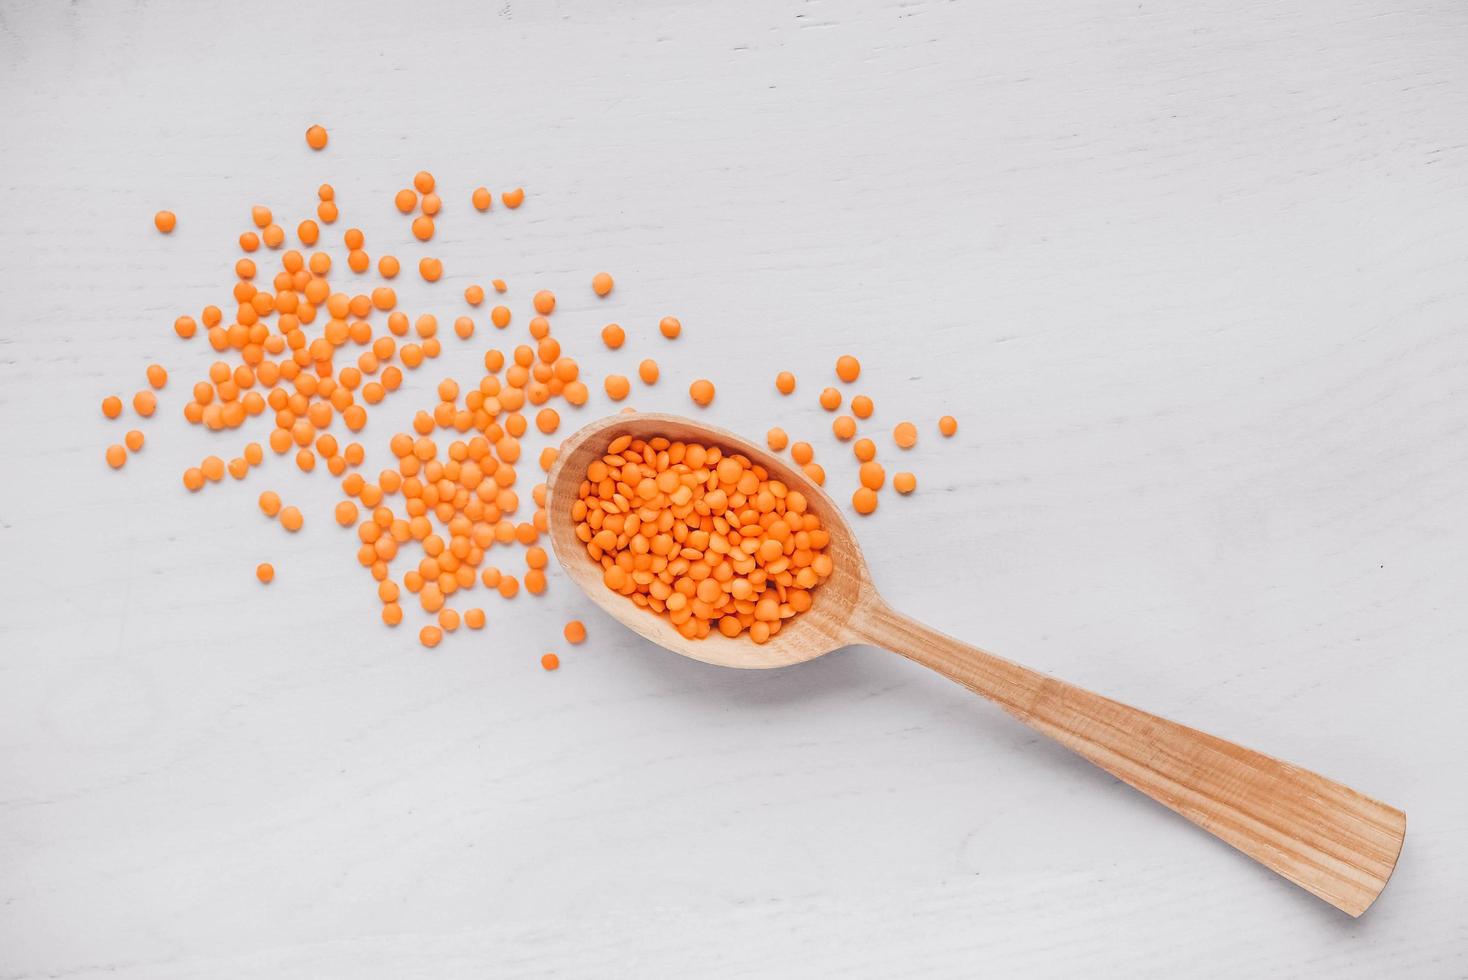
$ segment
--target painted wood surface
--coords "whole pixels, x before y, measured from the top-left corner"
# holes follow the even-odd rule
[[[1468,973],[1468,784],[1456,776],[1466,742],[1468,424],[1468,10],[1458,3],[965,3],[527,4],[71,4],[0,2],[0,671],[0,977],[391,976],[1462,976]],[[921,486],[854,524],[882,595],[908,615],[1052,675],[1314,769],[1410,812],[1413,829],[1390,885],[1365,917],[1348,919],[932,672],[866,647],[776,671],[729,671],[666,654],[619,628],[557,573],[544,600],[486,603],[490,627],[429,652],[385,627],[327,480],[275,466],[190,498],[177,478],[206,453],[238,450],[181,422],[182,394],[213,356],[172,336],[173,318],[224,298],[250,204],[303,218],[326,180],[374,254],[420,255],[390,197],[424,166],[449,190],[435,248],[447,271],[436,287],[400,277],[403,306],[457,316],[464,285],[504,277],[522,330],[533,288],[558,291],[557,330],[594,380],[657,357],[664,379],[629,403],[689,415],[688,382],[711,376],[720,395],[699,418],[755,438],[776,423],[809,442],[848,496],[856,469],[815,400],[839,353],[859,354],[881,432],[910,417],[923,439],[899,458]],[[173,373],[141,456],[113,474],[101,454],[122,430],[97,412],[102,395],[137,391],[151,360]],[[368,423],[369,472],[442,376],[473,372],[483,345],[455,342]],[[254,509],[266,487],[300,503],[308,525],[287,537]],[[476,185],[527,188],[525,207],[480,216],[466,205]],[[628,328],[628,346],[607,353],[594,336],[611,319]],[[327,152],[309,153],[301,136],[312,121],[331,130]],[[560,625],[584,618],[591,639],[566,649]],[[586,285],[603,268],[619,283],[603,302]],[[172,237],[151,230],[158,207],[180,215]],[[772,390],[779,368],[801,378],[791,400]],[[683,319],[677,343],[656,337],[658,316]],[[932,433],[942,413],[961,420],[953,441]],[[267,591],[251,575],[267,559],[279,574]],[[608,410],[599,395],[563,431]]]

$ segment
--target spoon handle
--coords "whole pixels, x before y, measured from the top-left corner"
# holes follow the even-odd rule
[[[887,648],[936,671],[995,702],[1030,727],[1050,737],[1274,871],[1352,916],[1360,916],[1381,892],[1393,870],[1404,839],[1405,813],[1314,773],[1047,676],[958,641],[898,613],[876,599],[865,606],[850,625],[859,641]]]

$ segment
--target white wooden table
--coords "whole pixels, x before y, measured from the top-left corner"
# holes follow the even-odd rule
[[[453,976],[1468,976],[1468,793],[1463,776],[1468,627],[1468,8],[1453,2],[1132,3],[465,3],[103,4],[5,0],[0,18],[0,977]],[[720,385],[710,421],[755,433],[777,422],[814,444],[847,495],[855,472],[813,399],[839,353],[859,354],[880,424],[919,420],[918,495],[884,502],[859,531],[889,600],[942,629],[1110,695],[1316,769],[1407,810],[1410,834],[1395,878],[1374,910],[1351,921],[944,681],[879,650],[856,649],[780,673],[734,673],[672,658],[617,630],[557,574],[543,600],[489,601],[490,628],[424,652],[410,630],[387,631],[350,535],[332,523],[333,481],[280,463],[192,497],[179,484],[182,468],[242,443],[183,424],[179,409],[213,352],[172,336],[173,317],[224,299],[250,204],[267,203],[294,225],[333,181],[346,225],[366,229],[369,251],[419,257],[390,196],[420,167],[437,174],[448,202],[433,249],[449,270],[437,287],[400,277],[403,306],[458,316],[466,283],[507,278],[521,336],[532,289],[558,290],[557,331],[594,380],[657,356],[665,381],[631,400],[639,408],[688,411],[687,382],[705,371]],[[142,454],[113,474],[101,453],[127,426],[100,417],[101,396],[136,391],[153,359],[173,372]],[[471,376],[485,344],[447,339],[445,356],[372,415],[369,473],[441,376]],[[308,527],[292,537],[260,518],[253,499],[269,487],[304,505]],[[526,187],[519,212],[473,213],[469,189]],[[632,337],[615,355],[593,339],[614,318]],[[796,399],[778,400],[770,380],[783,367],[801,377]],[[568,651],[559,624],[583,616],[592,640]],[[329,150],[311,154],[301,132],[318,120],[331,130]],[[654,336],[665,312],[686,324],[676,345]],[[604,303],[586,285],[600,268],[619,281]],[[954,441],[930,434],[945,411],[963,423]],[[172,237],[150,228],[160,206],[180,215]],[[267,591],[252,576],[262,559],[279,570]],[[567,425],[608,411],[601,393]],[[550,675],[536,661],[551,648],[566,662]]]

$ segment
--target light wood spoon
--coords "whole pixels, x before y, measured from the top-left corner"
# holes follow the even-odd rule
[[[988,698],[1032,728],[1052,738],[1286,878],[1351,915],[1358,916],[1375,901],[1394,869],[1405,834],[1405,813],[1325,777],[1054,679],[939,633],[891,609],[877,593],[854,535],[833,501],[799,471],[761,447],[728,432],[669,414],[619,414],[591,423],[566,439],[548,478],[548,506],[554,551],[572,579],[603,609],[637,633],[674,652],[706,663],[741,668],[771,668],[803,662],[852,644],[870,644],[899,653]],[[765,645],[715,633],[702,640],[685,640],[668,621],[603,586],[601,569],[577,538],[570,512],[589,464],[619,435],[700,442],[741,453],[805,496],[829,533],[834,574],[814,592],[813,607],[791,620]]]

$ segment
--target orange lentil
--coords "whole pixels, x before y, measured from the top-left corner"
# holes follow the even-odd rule
[[[205,481],[201,470],[196,467],[191,467],[186,469],[183,475],[183,482],[186,488],[192,492],[196,492],[203,487]]]
[[[822,408],[828,411],[834,411],[840,407],[842,399],[841,393],[836,389],[832,387],[827,387],[822,390],[819,396],[819,402]]]
[[[715,388],[711,381],[704,379],[697,379],[690,385],[689,392],[691,399],[701,407],[707,407],[715,398]]]
[[[773,427],[767,433],[767,444],[770,449],[775,452],[779,452],[785,449],[789,441],[788,436],[784,430],[778,427]]]
[[[144,444],[144,434],[139,430],[134,429],[127,432],[124,438],[124,443],[127,449],[133,452],[139,452]]]
[[[800,465],[804,465],[811,462],[813,458],[813,450],[810,444],[805,442],[796,442],[790,446],[791,456],[793,461]]]
[[[471,202],[474,207],[481,212],[489,210],[492,205],[492,195],[487,188],[480,186],[473,191],[471,195]]]
[[[598,272],[593,277],[591,281],[593,290],[597,296],[604,297],[612,291],[614,284],[613,278],[609,273],[603,272]]]
[[[606,347],[613,350],[618,349],[622,346],[625,341],[625,331],[617,324],[613,323],[605,326],[601,332],[601,337]]]
[[[280,511],[279,518],[281,525],[287,530],[293,533],[300,530],[303,525],[303,517],[299,509],[293,506],[286,506]]]
[[[607,375],[604,381],[604,389],[607,395],[614,401],[620,401],[628,396],[630,389],[630,383],[624,375]]]
[[[418,201],[418,195],[413,189],[405,188],[398,191],[394,198],[395,205],[399,211],[405,214],[411,213],[417,207]]]
[[[585,626],[579,620],[571,620],[565,626],[562,633],[569,644],[578,645],[586,640],[587,634]]]
[[[318,151],[324,149],[328,142],[328,134],[324,127],[317,125],[310,126],[307,130],[305,136],[307,144],[314,150]]]
[[[105,458],[108,465],[115,469],[120,468],[125,464],[127,455],[126,450],[123,445],[113,444],[108,446],[105,452]]]
[[[849,440],[855,436],[857,429],[855,420],[849,416],[843,415],[834,418],[832,426],[833,432],[837,438],[843,441]]]
[[[880,463],[870,460],[862,463],[859,469],[859,480],[861,485],[875,491],[880,490],[885,483],[885,470]]]
[[[261,510],[269,517],[276,517],[279,513],[281,509],[281,500],[278,494],[273,491],[266,490],[259,495],[258,503]]]
[[[302,243],[308,246],[315,245],[319,239],[320,232],[319,227],[316,222],[306,218],[297,225],[297,236]]]
[[[115,419],[119,417],[123,409],[123,403],[121,399],[115,395],[105,397],[102,401],[101,406],[104,416],[110,419]]]
[[[554,653],[546,653],[541,657],[540,662],[543,669],[547,671],[553,671],[559,668],[560,662],[559,657]]]
[[[385,624],[389,626],[396,626],[401,623],[402,617],[402,611],[400,605],[396,602],[389,602],[384,605],[381,615]]]
[[[483,287],[473,283],[464,290],[464,297],[466,302],[472,306],[478,306],[483,302],[485,295]]]
[[[205,477],[212,482],[218,482],[223,478],[224,472],[224,464],[223,460],[216,456],[211,455],[205,458],[201,464],[201,469]]]
[[[501,194],[501,200],[508,208],[515,209],[519,207],[523,202],[525,195],[523,188],[518,188]]]
[[[433,236],[435,228],[432,218],[425,215],[421,215],[414,219],[411,225],[411,231],[416,238],[421,241],[429,241]]]
[[[548,315],[554,310],[556,303],[556,298],[553,292],[546,290],[540,290],[534,294],[533,301],[533,305],[537,313],[544,315]]]
[[[445,607],[438,613],[438,621],[440,626],[444,632],[454,632],[459,627],[461,620],[460,614],[455,610],[451,608]]]
[[[835,370],[839,379],[846,383],[852,383],[859,377],[861,368],[858,360],[852,355],[842,355],[836,361]]]
[[[473,319],[466,316],[457,317],[454,323],[454,330],[457,336],[463,339],[468,339],[473,335],[475,327]]]
[[[562,395],[569,404],[579,407],[585,404],[589,397],[589,390],[586,384],[577,380],[565,383]]]
[[[507,284],[502,279],[495,279],[490,282],[493,288],[501,295],[507,291]]]
[[[421,193],[426,194],[433,191],[436,184],[435,179],[431,173],[425,170],[417,172],[413,179],[413,186]]]
[[[902,494],[910,494],[916,489],[917,483],[915,475],[909,472],[901,472],[894,475],[892,483],[895,490]]]
[[[436,193],[430,192],[423,195],[420,206],[423,214],[430,216],[436,215],[441,210],[441,199]]]
[[[261,237],[265,244],[271,248],[278,248],[283,244],[285,235],[283,230],[279,225],[271,224],[262,230]]]
[[[823,486],[825,482],[825,472],[822,466],[813,462],[803,464],[802,469],[811,480],[819,486]]]
[[[175,320],[174,327],[176,334],[181,338],[187,339],[193,337],[197,331],[197,326],[193,318],[186,316],[180,316]]]
[[[483,609],[478,607],[466,610],[463,615],[463,621],[465,626],[470,629],[477,630],[482,629],[485,625],[486,621],[486,617]]]
[[[789,395],[795,390],[796,384],[796,378],[791,372],[785,371],[777,374],[775,384],[778,391],[784,395]]]
[[[941,434],[945,437],[951,437],[956,434],[958,426],[956,419],[951,416],[944,416],[939,419],[938,427]]]
[[[436,282],[442,276],[443,268],[441,260],[434,258],[426,257],[420,260],[419,267],[420,274],[425,281],[430,282]]]
[[[852,413],[859,419],[868,419],[872,414],[874,409],[874,405],[872,401],[868,396],[862,395],[857,395],[851,399],[850,406]]]
[[[645,359],[639,363],[638,371],[640,379],[647,385],[652,385],[656,383],[659,377],[659,368],[655,360],[649,359]]]
[[[358,508],[351,500],[345,500],[338,503],[335,509],[335,517],[338,524],[342,526],[348,526],[356,522],[358,515]]]
[[[659,330],[664,337],[670,339],[675,339],[681,334],[681,323],[678,318],[671,316],[664,316],[659,323]]]
[[[251,215],[254,223],[258,228],[262,229],[270,225],[273,220],[272,214],[269,208],[257,205],[252,207]]]
[[[256,578],[263,584],[268,584],[273,581],[276,572],[270,563],[259,563],[256,569]]]
[[[338,216],[339,212],[338,208],[332,200],[323,200],[318,204],[317,211],[318,217],[325,223],[329,224],[334,222]]]
[[[876,448],[872,440],[866,438],[862,438],[853,443],[853,453],[859,461],[864,463],[873,460],[876,455]]]
[[[490,315],[491,321],[495,327],[502,329],[508,326],[511,321],[511,311],[506,307],[501,305],[493,308]]]
[[[366,272],[370,265],[370,258],[366,252],[360,249],[353,249],[348,254],[347,265],[351,271],[360,274]]]
[[[322,183],[318,189],[318,198],[322,201],[330,201],[334,199],[334,190],[333,186],[327,183]]]
[[[559,414],[553,409],[545,408],[536,414],[536,425],[539,431],[545,434],[552,434],[558,429],[560,422]]]
[[[917,430],[913,423],[904,421],[899,423],[894,427],[893,436],[895,444],[903,449],[909,449],[916,445],[918,438]]]
[[[226,468],[229,474],[235,479],[242,479],[248,474],[248,462],[241,457],[235,457],[226,464]]]
[[[859,514],[866,515],[873,513],[877,509],[878,498],[877,493],[872,489],[866,486],[861,486],[853,493],[852,500],[853,509]]]
[[[501,575],[497,586],[497,590],[503,598],[510,599],[514,597],[518,593],[519,587],[519,581],[515,576],[509,575]]]
[[[424,647],[431,648],[436,647],[442,640],[442,631],[439,627],[428,625],[420,629],[419,638],[421,643]]]
[[[166,234],[172,233],[176,226],[176,216],[173,212],[166,210],[161,210],[155,213],[154,220],[155,226],[159,232]]]
[[[378,272],[385,278],[390,279],[396,277],[400,270],[400,261],[391,255],[384,255],[379,258],[378,265]]]

